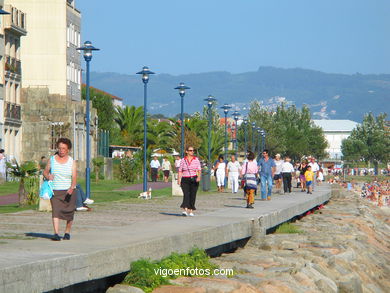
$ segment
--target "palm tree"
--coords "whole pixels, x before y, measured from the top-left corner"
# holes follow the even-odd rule
[[[15,177],[19,178],[19,206],[22,206],[27,204],[27,199],[25,187],[25,181],[27,177],[33,176],[37,174],[38,170],[38,169],[35,162],[31,161],[27,161],[20,165],[16,162],[16,165],[12,165],[11,163],[7,162],[7,168],[9,168],[12,175]]]
[[[143,107],[127,106],[124,108],[118,107],[116,108],[117,112],[114,120],[118,125],[120,129],[121,133],[124,137],[124,139],[129,145],[138,146],[142,145],[143,141]]]

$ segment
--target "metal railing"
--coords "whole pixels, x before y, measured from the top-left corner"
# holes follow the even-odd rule
[[[4,115],[5,119],[8,119],[21,120],[21,106],[17,104],[13,103],[5,102],[4,109]]]
[[[5,70],[7,71],[21,75],[21,64],[20,60],[17,59],[9,56],[10,55],[5,55]]]

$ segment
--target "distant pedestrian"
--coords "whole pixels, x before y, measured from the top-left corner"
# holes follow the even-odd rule
[[[299,175],[301,190],[303,192],[307,191],[306,190],[306,182],[305,173],[307,169],[308,165],[306,160],[303,160],[298,168],[299,172],[300,170],[300,177]]]
[[[6,163],[6,158],[4,149],[0,149],[0,183],[6,181],[6,168],[7,170]]]
[[[232,155],[231,157],[231,161],[227,164],[226,171],[226,175],[231,185],[232,193],[236,193],[238,192],[239,182],[239,177],[241,169],[241,166],[239,162],[237,161],[236,160],[235,155]]]
[[[70,240],[70,233],[73,222],[75,209],[76,209],[76,197],[75,190],[77,182],[77,171],[76,162],[69,156],[69,152],[72,148],[72,144],[70,140],[66,138],[60,138],[56,144],[58,150],[58,154],[52,157],[52,160],[49,160],[43,173],[43,176],[48,180],[53,180],[53,188],[54,194],[51,199],[52,209],[52,217],[54,232],[52,240],[57,241],[61,240],[59,234],[59,220],[61,219],[66,221],[66,226],[65,233],[63,237],[64,240]]]
[[[150,164],[151,172],[151,178],[152,182],[156,182],[157,181],[158,173],[159,170],[161,166],[160,167],[160,162],[158,161],[157,156],[154,156],[154,157]]]
[[[283,185],[284,193],[291,193],[291,191],[292,183],[291,185],[292,177],[295,172],[293,165],[291,163],[291,158],[287,156],[286,156],[282,165],[282,168],[281,173],[282,171]]]
[[[246,197],[247,204],[246,208],[255,208],[253,207],[254,201],[254,197],[257,190],[257,184],[258,168],[257,164],[254,160],[255,157],[253,152],[249,151],[247,155],[247,162],[244,163],[242,167],[241,173],[243,177],[244,181],[244,190]]]
[[[216,171],[216,175],[218,190],[219,192],[223,192],[224,190],[225,180],[225,176],[226,164],[222,155],[220,155],[216,164],[215,165],[214,170]]]
[[[275,167],[275,173],[273,177],[273,178],[275,182],[275,186],[276,190],[280,193],[282,192],[282,166],[284,162],[281,158],[281,156],[280,154],[276,154],[275,156],[275,160],[274,161],[276,166]]]
[[[42,156],[39,162],[40,175],[41,174],[42,174],[45,169],[47,164],[47,160],[46,156]]]
[[[201,167],[200,162],[198,158],[194,156],[194,149],[191,145],[186,148],[186,156],[181,160],[179,170],[178,179],[178,183],[181,187],[183,192],[183,201],[180,207],[183,209],[183,216],[194,216],[193,210],[196,210],[195,204],[197,191],[198,190],[201,173]]]
[[[307,191],[308,194],[312,194],[312,186],[314,179],[314,174],[312,170],[311,170],[312,168],[309,164],[305,173],[305,175]]]
[[[164,182],[168,182],[169,180],[170,173],[171,169],[171,164],[167,158],[165,156],[163,159],[162,168],[164,176]]]
[[[269,151],[266,149],[262,151],[263,158],[259,160],[258,165],[260,169],[261,187],[261,196],[262,200],[271,200],[272,188],[273,183],[273,179],[276,167],[275,163],[273,159],[269,157]]]
[[[310,158],[310,162],[311,163],[307,164],[311,166],[311,169],[313,173],[313,177],[312,190],[314,190],[314,186],[316,185],[317,175],[317,173],[320,169],[320,167],[318,163],[317,163],[315,158],[313,157]]]
[[[178,173],[180,165],[180,163],[181,159],[179,155],[176,155],[175,158],[174,164],[175,168],[175,172]]]

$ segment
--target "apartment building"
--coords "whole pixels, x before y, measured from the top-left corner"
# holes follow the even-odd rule
[[[2,129],[3,141],[2,145],[5,150],[10,160],[14,159],[18,161],[21,155],[20,150],[22,135],[21,105],[20,98],[22,80],[21,57],[21,38],[27,35],[26,26],[26,14],[16,7],[12,5],[6,0],[2,9],[10,14],[4,15],[2,19],[3,21],[2,30],[4,45],[3,63],[4,67],[3,75],[1,77],[3,88],[3,125]]]
[[[4,89],[3,91],[4,83],[4,71],[0,69],[0,149],[4,149]],[[4,26],[3,16],[0,15],[0,65],[3,65],[5,47],[4,44],[4,31],[3,24]],[[0,0],[0,9],[3,10],[4,2],[4,0]]]
[[[80,54],[76,49],[80,44],[81,40],[80,36],[81,28],[81,13],[75,8],[75,1],[71,0],[41,0],[37,1],[25,0],[5,0],[5,3],[9,2],[16,7],[28,15],[28,35],[21,42],[21,46],[26,49],[21,51],[23,78],[23,87],[40,88],[49,88],[49,94],[57,94],[68,97],[74,101],[81,101],[81,61]]]

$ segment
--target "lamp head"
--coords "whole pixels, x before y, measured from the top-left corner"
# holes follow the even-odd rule
[[[91,61],[92,57],[92,51],[97,51],[101,49],[99,49],[94,47],[90,41],[85,41],[83,47],[77,48],[77,50],[82,51],[83,51],[83,54],[85,61]]]
[[[211,108],[213,104],[216,100],[212,95],[209,95],[208,98],[204,99],[207,103],[208,107]]]
[[[243,122],[246,127],[248,123],[248,118],[246,117],[244,117]]]
[[[255,129],[256,127],[256,123],[254,122],[252,122],[252,128]]]
[[[179,90],[179,93],[181,97],[184,97],[185,93],[186,90],[191,88],[187,86],[185,86],[185,85],[182,81],[175,89]]]
[[[149,79],[149,75],[154,74],[155,74],[154,72],[150,71],[150,69],[146,66],[145,65],[141,71],[136,73],[137,74],[143,75],[142,76],[142,80],[145,84],[147,83]]]
[[[224,114],[227,115],[229,111],[230,108],[231,110],[231,106],[227,104],[225,104],[220,108],[224,110]]]

